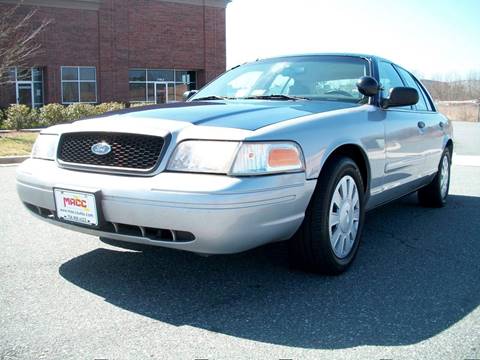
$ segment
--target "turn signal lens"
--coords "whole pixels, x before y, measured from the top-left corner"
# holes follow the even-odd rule
[[[239,176],[244,176],[261,175],[275,173],[304,171],[304,166],[303,157],[301,149],[296,143],[290,142],[254,143],[245,142],[241,146],[238,152],[233,166],[230,175]]]
[[[268,160],[268,165],[272,168],[295,167],[301,166],[301,160],[298,152],[296,149],[286,148],[279,148],[277,149],[275,148],[270,150]]]

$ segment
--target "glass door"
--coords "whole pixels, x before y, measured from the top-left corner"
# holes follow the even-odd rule
[[[173,102],[175,101],[175,83],[173,82],[155,82],[155,103],[158,104]]]
[[[26,105],[33,108],[37,108],[43,105],[44,101],[43,96],[43,68],[30,68],[24,69],[18,68],[14,68],[12,72],[12,79],[15,83],[16,103]]]
[[[32,108],[34,104],[33,100],[32,91],[32,83],[30,82],[23,83],[21,82],[17,82],[17,103],[26,105]]]
[[[161,104],[168,103],[168,98],[167,83],[162,82],[158,82],[156,83],[155,84],[155,103],[157,104]]]

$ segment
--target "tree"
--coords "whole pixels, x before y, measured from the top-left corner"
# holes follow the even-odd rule
[[[34,22],[33,19],[37,12],[37,9],[30,10],[25,14],[21,14],[22,3],[3,11],[0,15],[0,85],[7,83],[10,79],[10,69],[14,67],[26,67],[30,59],[41,51],[41,44],[37,40],[38,35],[49,25],[50,20],[44,19],[39,22]]]
[[[462,77],[458,74],[454,73],[437,74],[433,76],[433,80],[423,80],[434,99],[440,101],[465,101],[469,100],[480,99],[480,71],[476,71],[472,70]]]

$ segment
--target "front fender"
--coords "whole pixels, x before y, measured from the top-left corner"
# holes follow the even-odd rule
[[[306,179],[317,179],[325,162],[334,151],[343,145],[350,144],[359,147],[365,156],[370,170],[371,187],[381,186],[383,181],[385,161],[384,115],[375,107],[370,105],[364,105],[353,108],[311,115],[278,123],[255,131],[247,140],[263,141],[276,140],[285,140],[296,141],[301,147],[304,153],[306,164]]]

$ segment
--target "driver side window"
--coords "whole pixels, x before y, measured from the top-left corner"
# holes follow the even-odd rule
[[[380,62],[379,65],[380,78],[380,82],[382,87],[382,98],[388,98],[390,90],[395,87],[403,87],[404,85],[399,75],[392,65],[392,64],[385,62]]]
[[[416,105],[416,110],[423,111],[429,111],[426,100],[425,99],[423,93],[417,83],[407,71],[397,66],[395,68],[397,69],[408,86],[413,88],[417,90],[419,96],[419,100],[417,104]]]
[[[380,77],[380,83],[382,88],[382,92],[381,94],[383,98],[389,98],[390,90],[395,87],[404,87],[405,85],[397,72],[391,63],[380,61],[378,65],[379,69]],[[398,109],[403,109],[410,110],[413,108],[410,106],[405,106],[403,107],[398,107]]]

